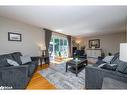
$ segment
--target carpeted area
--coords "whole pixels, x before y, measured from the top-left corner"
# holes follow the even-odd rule
[[[51,65],[53,64],[51,64],[49,68],[42,70],[39,71],[40,74],[44,77],[52,84],[58,89],[84,89],[85,87],[85,69],[81,71],[78,75],[78,77],[75,77],[77,76],[73,73],[69,71],[67,72],[65,72],[65,68],[66,64],[64,63],[60,64]]]

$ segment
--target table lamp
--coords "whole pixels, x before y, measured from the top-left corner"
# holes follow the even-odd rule
[[[121,43],[120,46],[120,60],[123,61],[127,62],[127,43]]]
[[[40,48],[42,52],[42,56],[45,56],[45,52],[46,48],[45,45],[42,44],[40,47]]]

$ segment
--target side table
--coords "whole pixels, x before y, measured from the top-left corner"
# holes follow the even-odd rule
[[[50,64],[49,57],[50,56],[41,56],[39,57],[40,61],[40,65],[42,68],[42,62],[44,61],[46,65],[47,63],[49,65]]]

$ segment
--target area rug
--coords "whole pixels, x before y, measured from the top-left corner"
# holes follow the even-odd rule
[[[46,69],[44,69],[38,72],[42,75],[42,76],[46,78],[51,84],[56,85],[54,86],[58,89],[78,89],[76,90],[80,89],[84,89],[85,87],[85,69],[81,71],[78,75],[78,77],[75,77],[77,76],[73,73],[69,71],[67,72],[65,72],[66,65],[67,64],[64,63],[60,64],[50,65],[50,67]]]

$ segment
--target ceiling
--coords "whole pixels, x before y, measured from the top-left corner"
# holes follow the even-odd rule
[[[125,31],[125,24],[127,17],[127,6],[85,6],[0,6],[0,16],[6,17],[9,18],[29,24],[39,27],[47,28],[51,30],[65,34],[74,36],[79,37],[87,36],[102,35],[108,33],[120,32]]]

